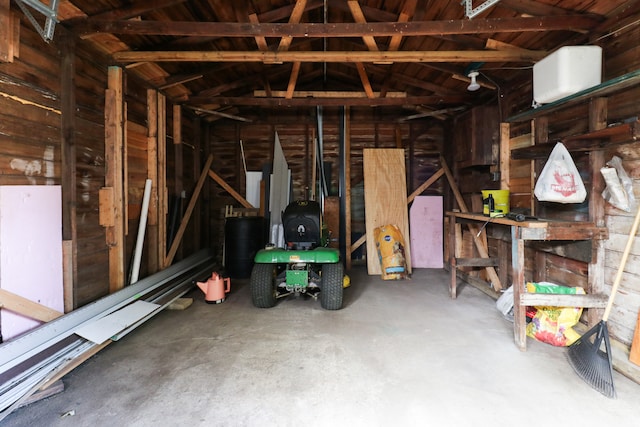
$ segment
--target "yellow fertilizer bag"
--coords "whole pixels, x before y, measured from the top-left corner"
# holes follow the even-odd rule
[[[527,335],[539,341],[547,343],[556,346],[569,346],[581,336],[572,328],[578,322],[582,313],[582,307],[567,307],[539,306],[535,315],[527,326],[526,331]],[[585,294],[584,288],[579,287],[568,287],[546,282],[534,283],[536,282],[528,282],[526,286],[527,292],[532,293],[575,294]]]
[[[383,280],[397,280],[405,278],[407,270],[405,254],[405,246],[402,234],[398,227],[394,225],[385,225],[374,229],[374,237],[382,271],[381,276]]]

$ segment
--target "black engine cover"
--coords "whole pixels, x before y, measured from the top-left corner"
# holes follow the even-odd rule
[[[287,206],[282,214],[282,220],[284,231],[285,242],[289,248],[298,250],[305,249],[312,249],[320,245],[321,235],[321,212],[319,203],[315,201],[310,201],[304,200],[291,203]]]

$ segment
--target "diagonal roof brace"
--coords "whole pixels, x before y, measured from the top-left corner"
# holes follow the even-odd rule
[[[476,16],[495,4],[499,2],[499,0],[488,0],[481,4],[475,8],[473,8],[473,0],[463,0],[460,2],[465,4],[465,15],[470,19]]]
[[[44,40],[48,42],[53,39],[55,24],[58,22],[57,17],[59,0],[51,0],[48,6],[38,0],[15,0],[17,4]],[[36,19],[27,7],[27,5],[43,15],[45,18],[45,22],[43,26]]]

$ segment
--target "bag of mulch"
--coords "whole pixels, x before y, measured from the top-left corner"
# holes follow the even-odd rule
[[[582,313],[582,307],[571,307],[537,306],[537,311],[528,325],[526,329],[527,336],[531,337],[539,341],[547,343],[556,346],[568,346],[577,340],[580,336],[573,328],[578,322]],[[535,283],[530,281],[525,287],[528,293],[575,294],[585,294],[584,288],[578,287],[568,287],[546,282]]]
[[[405,246],[402,234],[398,227],[394,225],[385,225],[374,229],[374,236],[379,259],[381,266],[382,275],[381,276],[383,280],[396,280],[406,278],[407,272],[407,267],[405,255]]]

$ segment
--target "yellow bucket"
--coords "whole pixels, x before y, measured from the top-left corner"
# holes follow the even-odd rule
[[[488,200],[489,195],[491,194],[494,201],[494,209],[493,213],[500,214],[505,214],[509,213],[510,206],[509,197],[509,190],[481,190],[482,194],[483,202],[483,214],[488,215],[490,214]]]

